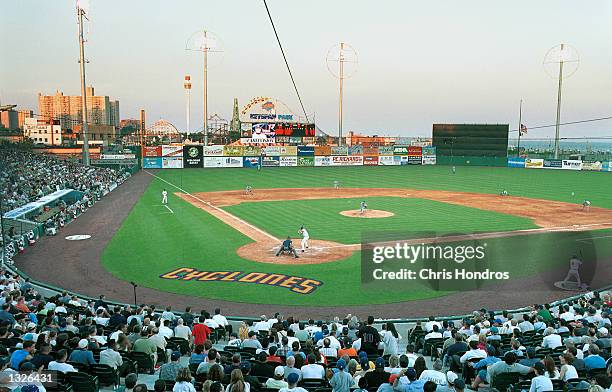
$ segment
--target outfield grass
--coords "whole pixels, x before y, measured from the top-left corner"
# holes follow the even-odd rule
[[[238,257],[234,250],[252,240],[202,211],[172,194],[177,190],[157,178],[151,184],[124,222],[102,256],[103,265],[118,278],[161,290],[183,294],[243,302],[300,305],[349,305],[387,303],[439,296],[447,293],[426,290],[403,292],[389,290],[367,291],[360,288],[360,254],[332,263],[303,266],[286,266],[255,263]],[[507,189],[513,195],[581,203],[584,198],[590,199],[594,206],[612,208],[612,177],[607,173],[472,167],[458,167],[454,176],[446,166],[425,167],[294,168],[271,168],[260,171],[244,169],[190,169],[157,171],[156,175],[190,193],[207,191],[241,189],[248,184],[256,188],[321,187],[330,185],[338,179],[344,187],[403,187],[421,189],[440,189],[498,194],[501,189]],[[347,208],[347,200],[266,202],[257,204],[257,209],[250,208],[248,203],[227,208],[278,236],[286,235],[288,224],[293,232],[298,224],[305,223],[310,227],[314,239],[320,234],[340,242],[358,242],[357,233],[371,223],[374,227],[388,220],[399,226],[409,224],[419,231],[426,227],[436,231],[461,228],[467,231],[509,230],[526,227],[532,223],[521,218],[426,200],[383,198],[371,198],[386,208],[370,207],[400,211],[397,217],[361,221],[336,215],[340,210],[357,208],[355,203]],[[325,284],[309,295],[299,295],[282,288],[252,284],[164,280],[158,276],[180,267],[190,267],[205,270],[230,270],[268,272],[298,275],[322,280]],[[551,266],[551,261],[535,261],[526,254],[517,262],[517,253],[510,250],[508,258],[500,259],[500,263],[514,263],[523,277]],[[170,206],[175,214],[170,214],[160,205],[161,191],[165,188],[170,191]],[[514,240],[517,248],[524,247],[525,243]],[[410,219],[404,218],[404,212],[410,212]],[[508,241],[509,250],[516,248]],[[344,218],[351,224],[342,223]]]
[[[368,197],[367,202],[369,208],[393,212],[395,216],[376,219],[362,219],[340,215],[341,210],[357,210],[362,199],[334,199],[300,200],[243,203],[223,208],[227,211],[272,234],[278,238],[283,238],[289,235],[296,237],[297,230],[302,223],[307,227],[312,238],[332,241],[348,244],[360,243],[364,232],[386,231],[456,233],[504,231],[533,228],[537,227],[527,218],[423,199],[390,197]]]

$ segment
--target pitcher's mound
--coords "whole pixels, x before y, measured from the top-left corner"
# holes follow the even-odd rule
[[[391,212],[382,210],[372,210],[368,209],[364,214],[361,214],[359,210],[351,210],[341,211],[340,214],[345,216],[359,218],[384,218],[394,216],[395,214]]]
[[[294,244],[298,250],[298,254],[299,258],[295,258],[293,254],[283,254],[275,256],[280,244],[271,241],[250,243],[239,248],[236,251],[239,256],[245,259],[263,263],[278,264],[289,264],[296,265],[325,263],[335,261],[346,258],[352,255],[354,251],[360,250],[360,245],[345,245],[330,241],[314,240],[310,240],[310,247],[301,253],[300,243],[301,239],[293,239]]]

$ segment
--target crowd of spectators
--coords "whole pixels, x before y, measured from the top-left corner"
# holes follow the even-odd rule
[[[612,366],[610,356],[611,325],[609,312],[612,302],[609,293],[594,293],[560,306],[536,305],[528,312],[498,314],[482,309],[458,322],[429,318],[405,330],[406,339],[402,339],[393,323],[376,323],[372,316],[363,321],[350,314],[343,319],[302,321],[277,314],[232,326],[220,309],[176,312],[170,307],[111,305],[103,295],[94,301],[84,301],[65,292],[49,298],[42,297],[28,281],[5,271],[0,272],[0,387],[9,383],[11,373],[47,370],[64,375],[68,383],[75,372],[91,379],[104,368],[114,375],[111,381],[129,392],[148,390],[135,373],[148,372],[156,376],[155,390],[233,392],[302,392],[325,388],[334,392],[363,391],[377,392],[442,391],[459,391],[494,385],[501,376],[511,374],[518,376],[515,381],[534,391],[558,390],[559,385],[573,385],[599,392],[609,391]],[[36,384],[39,392],[45,385]]]

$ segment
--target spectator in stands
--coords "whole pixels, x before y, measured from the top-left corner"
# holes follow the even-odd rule
[[[402,337],[397,331],[394,323],[388,322],[383,325],[383,332],[381,333],[381,337],[383,344],[383,355],[395,355],[399,353],[399,341]]]
[[[296,361],[295,357],[293,356],[288,356],[286,359],[286,366],[284,367],[284,371],[285,379],[289,382],[288,378],[290,374],[297,374],[298,378],[298,379],[302,379],[302,375],[301,370],[295,367]]]
[[[331,342],[329,338],[325,338],[324,340],[323,338],[323,347],[318,351],[322,352],[320,353],[326,357],[330,357],[337,358],[337,350],[334,348],[330,347]]]
[[[93,352],[89,348],[89,341],[86,339],[81,339],[78,343],[78,348],[76,349],[70,354],[69,361],[73,362],[82,363],[86,365],[91,365],[96,363],[96,362],[93,356]]]
[[[347,362],[343,359],[339,359],[336,365],[338,372],[334,373],[329,382],[332,387],[332,392],[349,392],[351,387],[354,385],[354,381],[350,373],[346,371]],[[383,363],[383,372],[384,370],[384,361]]]
[[[244,380],[242,371],[239,369],[234,369],[230,375],[230,383],[226,386],[225,392],[250,392],[250,384]]]
[[[223,368],[220,364],[218,364],[212,365],[207,374],[207,379],[210,380],[217,382],[221,382],[223,381],[225,377],[225,373]]]
[[[476,341],[470,341],[469,344],[469,351],[468,351],[460,357],[460,363],[464,364],[469,361],[473,361],[476,357],[477,358],[483,359],[487,357],[487,353],[483,350],[479,348],[478,347],[478,342]]]
[[[378,352],[378,346],[380,342],[380,335],[377,329],[373,327],[374,321],[374,316],[368,316],[366,325],[360,329],[357,336],[361,339],[361,350],[365,351],[369,355],[376,355]]]
[[[544,376],[545,376],[551,379],[559,379],[559,371],[557,370],[555,362],[553,358],[549,355],[546,355],[542,361],[543,364],[545,369]]]
[[[284,366],[278,366],[274,369],[273,378],[268,378],[265,384],[265,388],[276,389],[282,389],[288,387],[288,383],[284,380]]]
[[[303,379],[325,379],[325,368],[321,365],[316,362],[316,356],[312,353],[307,356],[308,364],[301,367],[301,371]]]
[[[185,322],[184,322],[183,318],[178,318],[176,327],[174,329],[174,337],[181,338],[186,340],[190,342],[191,340],[192,335],[191,330],[187,325],[184,325]]]
[[[217,362],[217,358],[218,354],[216,349],[215,348],[211,348],[208,352],[204,361],[199,364],[196,370],[196,374],[206,374],[210,368],[212,366],[216,364]]]
[[[240,370],[241,368],[242,359],[240,354],[235,352],[232,356],[230,364],[225,365],[224,370],[225,374],[231,374],[231,372],[237,369]]]
[[[590,344],[588,350],[588,356],[584,358],[584,362],[586,370],[589,371],[593,369],[599,369],[606,368],[606,363],[603,357],[600,356],[600,350],[598,346],[594,344]]]
[[[500,361],[493,351],[492,347],[489,347],[488,356],[473,364],[473,368],[476,372],[477,375],[471,385],[471,389],[478,390],[479,385],[487,380],[487,371],[488,367]]]
[[[559,356],[561,366],[560,371],[559,379],[566,381],[573,378],[578,378],[578,374],[576,368],[572,365],[574,358],[573,354],[566,353]]]
[[[169,327],[171,322],[171,320],[165,319],[162,317],[161,319],[161,323],[159,327],[159,331],[158,332],[160,336],[162,336],[167,339],[174,337],[174,331]]]
[[[250,385],[250,388],[255,391],[259,391],[263,387],[261,383],[257,377],[250,374],[251,370],[251,362],[247,361],[241,363],[241,367],[240,369],[242,373],[243,378],[246,384]]]
[[[274,377],[274,369],[275,369],[274,365],[268,362],[268,355],[264,352],[260,352],[257,356],[257,360],[252,362],[252,368],[250,374],[254,376],[270,378]]]
[[[551,379],[545,376],[545,372],[546,372],[544,364],[539,362],[533,366],[535,374],[535,377],[531,380],[530,392],[540,392],[553,391],[554,388]]]
[[[519,363],[525,366],[532,367],[536,363],[541,361],[536,357],[536,351],[534,347],[528,347],[525,352],[526,354],[526,358],[520,360]],[[491,355],[491,353],[488,354]]]
[[[12,326],[16,323],[16,321],[14,317],[10,312],[10,307],[11,307],[10,303],[6,303],[2,305],[2,310],[0,310],[0,322],[5,322]]]
[[[352,343],[350,339],[351,338],[346,337],[342,339],[342,347],[343,348],[338,351],[338,356],[341,357],[345,355],[347,355],[352,358],[357,356],[357,351],[352,347]]]
[[[71,365],[66,363],[67,358],[68,354],[67,350],[63,349],[56,352],[56,361],[51,361],[48,365],[48,370],[58,371],[63,373],[74,372],[78,371]]]
[[[433,370],[425,370],[420,374],[419,380],[431,381],[438,385],[442,386],[446,385],[447,379],[446,381],[446,376],[442,371],[442,363],[438,358],[433,364]]]
[[[443,386],[438,386],[437,388],[437,392],[453,392],[455,391],[454,387],[454,383],[456,382],[458,378],[457,374],[451,371],[447,371],[445,376],[446,380],[446,384]]]
[[[204,353],[204,344],[200,344],[195,346],[194,350],[191,355],[189,363],[192,364],[198,364],[198,365],[203,362],[206,358],[207,356],[208,355]]]
[[[148,355],[152,358],[154,364],[158,363],[157,362],[157,345],[150,339],[149,334],[149,329],[143,328],[140,334],[140,338],[134,342],[133,347],[133,352],[140,352],[144,353]]]
[[[204,324],[205,320],[206,320],[204,316],[200,316],[197,323],[193,326],[192,332],[194,339],[193,345],[198,345],[203,344],[208,338],[212,331],[209,327]]]
[[[220,308],[216,308],[213,315],[212,319],[216,322],[221,326],[226,329],[227,333],[232,333],[232,327],[229,323],[226,317],[221,314],[221,312]]]
[[[181,355],[180,352],[176,351],[171,354],[170,358],[170,362],[163,364],[160,368],[159,375],[159,379],[162,380],[173,381],[177,379],[180,369],[185,368],[179,363]]]
[[[125,385],[119,388],[117,392],[133,392],[134,387],[137,385],[138,377],[138,375],[134,373],[129,373],[125,378],[124,383]]]
[[[491,384],[493,379],[499,374],[516,372],[525,375],[532,371],[532,368],[526,366],[520,365],[517,361],[517,357],[515,353],[511,352],[507,352],[504,357],[503,361],[500,361],[492,365],[487,369],[487,373],[486,377],[489,384]]]
[[[378,388],[381,384],[389,379],[390,373],[385,371],[385,361],[382,357],[378,357],[375,362],[375,367],[372,372],[368,372],[363,376],[366,378],[369,388]]]
[[[159,380],[159,379],[155,381],[154,386],[154,392],[165,392],[166,390],[166,385],[164,381],[165,380]]]
[[[414,368],[409,368],[405,370],[405,375],[409,382],[410,383],[396,383],[395,390],[397,392],[419,392],[423,391],[425,380],[417,380],[417,374]],[[400,373],[400,377],[403,375]]]
[[[35,368],[38,369],[42,367],[46,369],[48,365],[54,358],[50,355],[51,347],[48,343],[43,343],[40,347],[35,353],[31,361]]]
[[[533,324],[531,323],[530,318],[528,314],[524,314],[523,317],[523,321],[517,325],[522,333],[524,333],[530,331],[534,331],[535,329]]]
[[[380,385],[377,390],[377,392],[393,392],[394,390],[394,385],[397,379],[398,375],[396,374],[391,374],[388,380]]]
[[[112,339],[108,341],[106,349],[100,352],[100,358],[99,363],[110,366],[113,369],[121,376],[124,376],[129,370],[129,364],[124,362],[120,354],[117,350],[117,343]]]
[[[244,340],[242,343],[242,348],[252,348],[257,350],[258,349],[263,349],[263,347],[257,338],[257,333],[254,331],[249,331],[248,334],[248,339]]]
[[[152,336],[149,337],[149,341],[155,344],[156,348],[156,352],[161,351],[162,360],[165,361],[171,356],[172,350],[167,347],[167,342],[166,338],[162,335],[157,327],[153,327],[151,333],[152,331]]]
[[[542,342],[541,347],[546,348],[554,349],[558,347],[562,346],[562,341],[561,336],[557,334],[554,328],[548,326],[544,332],[544,336]]]
[[[35,349],[34,346],[34,342],[30,340],[27,340],[22,343],[22,348],[14,351],[11,356],[10,359],[11,368],[15,370],[19,370],[19,367],[22,362],[31,360]]]
[[[192,383],[192,379],[191,374],[189,368],[181,368],[178,373],[176,378],[176,382],[173,388],[173,392],[196,392],[194,385]]]

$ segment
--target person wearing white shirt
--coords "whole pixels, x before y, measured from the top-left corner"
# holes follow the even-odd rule
[[[337,350],[334,348],[330,347],[330,340],[329,338],[325,338],[323,342],[323,347],[319,350],[321,354],[325,356],[326,357],[337,357]]]
[[[442,338],[442,334],[439,332],[439,328],[438,325],[434,324],[432,328],[432,331],[428,333],[424,336],[424,339],[425,341],[433,338]]]
[[[483,350],[478,348],[478,342],[476,341],[470,341],[469,344],[470,350],[461,356],[460,361],[463,364],[475,358],[479,358],[483,359],[487,357],[487,352]]]
[[[207,315],[206,320],[205,318],[204,324],[213,330],[218,328],[220,327],[219,324]]]
[[[438,322],[434,320],[436,319],[432,316],[430,316],[429,319],[429,321],[425,323],[424,328],[426,332],[430,332],[433,330],[433,326],[436,325],[440,330],[442,327],[442,325]]]
[[[520,329],[522,333],[529,332],[527,331],[532,331],[535,329],[533,324],[529,321],[529,316],[526,314],[523,315],[523,320],[518,326]]]
[[[57,371],[64,373],[73,372],[78,372],[72,365],[66,363],[68,355],[67,350],[63,349],[57,352],[57,357],[56,361],[51,361],[48,365],[48,370]]]
[[[171,307],[169,305],[162,314],[161,317],[162,320],[167,320],[172,321],[176,318],[175,314],[171,311]]]
[[[560,346],[562,346],[562,340],[560,335],[556,334],[554,328],[550,327],[549,327],[545,330],[544,335],[541,347],[546,348],[554,349]]]
[[[429,370],[427,369],[422,372],[418,380],[431,381],[435,383],[440,386],[445,386],[447,383],[446,375],[442,371],[442,364],[440,360],[436,360],[433,365],[433,370]]]
[[[191,334],[191,330],[189,327],[184,325],[184,322],[182,318],[177,319],[177,325],[174,330],[174,336],[177,337],[182,338],[188,341],[190,341],[192,333]]]
[[[312,353],[308,355],[308,365],[301,366],[302,377],[305,379],[325,379],[325,368],[321,365],[316,363],[316,356]]]
[[[253,325],[253,331],[257,332],[262,331],[268,331],[270,328],[270,326],[265,315],[261,315],[261,320]]]
[[[541,362],[537,362],[533,367],[535,371],[536,376],[532,380],[529,392],[546,392],[553,391],[553,385],[551,379],[544,375],[545,371],[545,367]]]
[[[225,327],[229,326],[229,323],[226,317],[220,314],[220,309],[219,308],[215,309],[215,314],[211,318],[221,326]]]
[[[170,320],[166,319],[162,320],[162,325],[160,325],[159,330],[159,334],[163,336],[168,339],[174,336],[174,334],[173,330],[169,327],[170,321]]]

